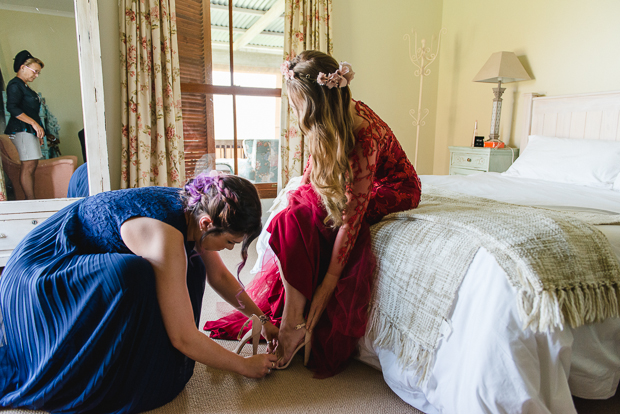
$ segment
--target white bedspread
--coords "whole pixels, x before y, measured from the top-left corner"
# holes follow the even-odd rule
[[[396,361],[396,356],[388,351],[376,349],[364,337],[360,342],[361,360],[382,370],[387,383],[402,399],[426,413],[575,413],[570,394],[584,398],[603,399],[614,395],[620,376],[620,319],[610,319],[603,323],[551,333],[534,333],[522,330],[515,303],[515,293],[493,256],[482,248],[477,254],[462,283],[452,312],[445,324],[428,382],[420,387],[413,370],[403,370]],[[620,192],[503,176],[494,172],[470,176],[421,176],[422,182],[450,190],[517,204],[589,211],[620,213]],[[616,254],[620,259],[620,226],[597,226],[609,239]]]

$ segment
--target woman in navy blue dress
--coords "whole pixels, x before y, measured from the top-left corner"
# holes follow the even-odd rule
[[[242,267],[247,257],[247,247],[261,231],[261,207],[256,189],[249,181],[235,176],[201,174],[181,189],[153,187],[105,192],[77,201],[52,216],[30,233],[14,250],[0,278],[0,407],[19,407],[67,413],[81,412],[132,413],[156,408],[174,399],[193,374],[194,361],[254,378],[264,377],[274,365],[275,355],[265,354],[244,358],[220,346],[197,330],[205,282],[209,283],[223,298],[248,315],[262,313],[250,299],[219,257],[218,251],[242,243]],[[270,340],[277,338],[278,330],[268,322],[262,328],[262,335]]]

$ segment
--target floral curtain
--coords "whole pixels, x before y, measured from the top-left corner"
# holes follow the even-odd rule
[[[143,187],[152,185],[178,187],[185,184],[184,151],[181,106],[180,74],[178,52],[175,7],[175,0],[120,0],[121,25],[121,58],[122,116],[122,155],[121,188]]]
[[[290,60],[304,50],[318,50],[331,55],[333,49],[331,24],[332,0],[286,0],[285,17],[284,60]],[[298,121],[289,105],[286,87],[284,84],[282,88],[281,145],[281,166],[280,187],[283,188],[291,178],[301,175],[308,156],[307,144],[304,140],[300,131]]]

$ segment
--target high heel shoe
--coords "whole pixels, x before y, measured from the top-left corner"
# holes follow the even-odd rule
[[[236,349],[235,353],[239,354],[246,343],[252,338],[253,351],[253,355],[257,354],[262,324],[260,320],[257,316],[253,314],[244,324],[241,328],[238,337],[241,341]],[[253,327],[241,338],[243,331],[248,325],[251,321]]]
[[[310,356],[311,348],[311,331],[306,330],[305,334],[304,341],[298,345],[285,365],[279,366],[276,365],[275,369],[280,369],[278,370],[286,369],[289,365],[293,359],[293,358],[302,347],[304,347],[304,366],[306,366],[308,362]],[[299,324],[295,327],[295,330],[298,330],[306,326],[306,322]],[[277,361],[279,362],[281,358]]]

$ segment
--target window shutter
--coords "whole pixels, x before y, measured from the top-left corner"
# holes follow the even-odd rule
[[[184,84],[211,84],[212,70],[210,20],[210,2],[206,0],[184,0],[176,2],[177,32],[182,89]],[[213,118],[213,103],[211,94],[194,93],[182,92],[182,104],[185,162],[186,178],[194,177],[197,163],[204,155],[209,154],[207,161],[213,169],[215,158],[215,148]]]

